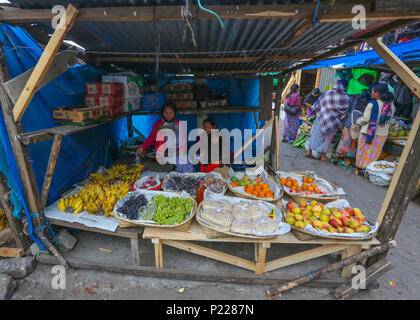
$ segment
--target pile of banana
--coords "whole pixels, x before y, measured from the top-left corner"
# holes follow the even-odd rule
[[[83,188],[77,193],[66,198],[63,198],[58,201],[58,208],[62,211],[70,211],[72,208],[72,212],[77,214],[84,210],[91,214],[94,214],[102,210],[105,216],[113,216],[113,210],[117,202],[129,192],[131,183],[139,178],[143,167],[141,164],[129,170],[126,165],[117,165],[110,169],[107,173],[101,174],[90,174],[89,179],[90,182],[85,184]]]

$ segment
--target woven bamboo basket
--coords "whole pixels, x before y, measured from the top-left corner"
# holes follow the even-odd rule
[[[162,182],[161,189],[163,191],[175,193],[179,194],[183,192],[182,191],[178,191],[166,190],[164,189],[164,185],[168,180],[167,176],[166,175]],[[224,187],[222,192],[217,194],[224,195],[226,193],[227,189],[227,187],[228,183],[226,183]],[[191,195],[194,196],[194,195],[195,194]]]
[[[319,197],[311,195],[303,195],[291,193],[285,189],[287,188],[281,184],[280,180],[276,175],[276,180],[278,184],[280,184],[285,194],[289,195],[294,200],[297,202],[301,201],[299,200],[311,201],[313,200],[318,201],[322,203],[327,203],[341,199],[338,195],[334,196],[325,197]],[[291,172],[289,173],[303,175],[306,173],[302,171],[298,171],[296,172]],[[338,188],[334,183],[328,182],[329,183],[330,183],[333,188],[337,190]],[[317,176],[322,179],[324,178]]]
[[[371,239],[377,234],[375,233],[367,237],[359,238],[348,237],[334,236],[327,236],[317,235],[312,233],[295,227],[291,225],[292,231],[293,233],[299,240],[304,241],[312,240],[317,239],[327,239],[344,240],[348,240],[350,241],[355,240],[359,240],[366,241]],[[374,224],[371,224],[369,220],[368,222],[372,225]]]
[[[196,202],[193,198],[194,204],[192,212],[192,213],[185,221],[180,224],[174,225],[159,225],[150,223],[138,222],[125,218],[115,215],[118,221],[119,226],[123,228],[126,227],[131,227],[144,226],[158,228],[166,229],[170,229],[180,231],[188,231],[193,218],[197,212],[197,204]]]
[[[211,239],[212,238],[219,238],[229,236],[239,237],[243,238],[254,239],[267,239],[276,238],[277,236],[278,235],[264,236],[260,236],[241,234],[223,230],[220,227],[214,226],[209,225],[202,221],[200,221],[199,216],[202,206],[201,202],[197,210],[196,220],[203,229],[206,234],[207,238]],[[283,214],[282,217],[283,219]]]
[[[270,202],[276,202],[281,199],[281,198],[283,195],[283,188],[279,186],[280,192],[279,196],[275,198],[271,199],[272,198],[262,198],[249,194],[241,192],[236,191],[235,188],[232,188],[230,182],[228,181],[227,185],[229,189],[236,197],[248,199],[265,201]],[[279,185],[278,181],[277,180],[272,178],[273,177],[268,177],[273,180],[273,182]]]

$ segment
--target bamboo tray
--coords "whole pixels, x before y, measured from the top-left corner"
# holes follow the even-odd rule
[[[243,238],[254,239],[270,239],[275,238],[279,235],[262,236],[259,236],[243,234],[235,233],[228,231],[223,230],[220,228],[216,226],[212,226],[202,221],[200,221],[199,216],[202,206],[201,202],[200,204],[197,211],[196,220],[198,223],[203,229],[206,234],[207,238],[211,239],[212,238],[219,238],[229,236],[239,237]],[[283,211],[282,213],[282,222],[283,220]],[[282,211],[284,210],[280,208],[281,212]]]
[[[275,202],[279,200],[280,200],[283,195],[283,190],[285,190],[281,187],[279,187],[280,191],[280,195],[276,198],[270,199],[272,198],[262,198],[249,194],[242,192],[236,191],[231,185],[231,179],[229,179],[227,185],[228,188],[236,197],[248,199],[265,201],[270,202]],[[278,185],[279,185],[278,180],[273,178],[269,176],[268,178],[274,180],[272,181]]]
[[[192,198],[194,202],[194,206],[193,207],[192,212],[188,218],[183,222],[179,224],[173,225],[160,225],[132,220],[122,217],[114,213],[115,218],[119,221],[118,222],[119,226],[123,228],[125,227],[129,227],[144,226],[158,228],[167,229],[171,229],[179,231],[188,231],[193,218],[197,212],[197,202]],[[150,191],[153,192],[160,192],[158,191]]]
[[[325,196],[321,197],[316,197],[318,196],[300,194],[290,193],[283,184],[281,184],[280,180],[276,174],[276,179],[277,183],[281,185],[283,192],[298,202],[301,200],[310,201],[314,200],[322,203],[326,203],[338,200],[340,199],[339,195],[326,197]],[[289,173],[303,175],[306,173],[303,171],[297,171],[295,172],[291,172]],[[333,188],[337,190],[338,188],[336,185],[328,181],[328,182]],[[318,178],[323,179],[327,181],[327,180],[323,178],[318,176]]]

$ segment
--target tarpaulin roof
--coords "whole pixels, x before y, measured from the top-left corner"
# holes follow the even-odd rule
[[[373,50],[367,50],[369,51],[364,51],[347,55],[342,57],[324,60],[318,62],[304,68],[302,70],[307,70],[327,67],[331,67],[336,69],[354,67],[362,67],[385,64],[384,60]],[[420,38],[400,43],[389,46],[389,49],[400,59],[405,62],[409,62],[420,61]]]

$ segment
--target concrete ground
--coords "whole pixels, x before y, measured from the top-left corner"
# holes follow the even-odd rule
[[[66,276],[66,290],[52,290],[51,282],[53,277],[52,266],[39,264],[35,272],[24,279],[18,281],[18,286],[11,299],[15,300],[50,299],[68,300],[81,299],[197,299],[212,300],[219,299],[234,300],[265,299],[265,293],[269,286],[259,285],[243,285],[175,280],[133,276],[107,272],[86,270],[68,270]],[[381,299],[420,299],[420,200],[410,203],[396,236],[398,247],[390,251],[387,258],[392,262],[394,268],[377,279],[380,285],[379,289],[364,291],[351,298],[364,300]],[[281,143],[280,148],[281,152],[280,161],[281,170],[289,171],[312,170],[344,189],[346,193],[345,199],[361,209],[369,220],[375,221],[379,211],[387,189],[370,183],[367,179],[347,173],[345,168],[317,160],[311,160],[304,157],[304,151],[293,147],[288,143]],[[70,231],[79,240],[77,246],[63,257],[87,261],[115,264],[131,264],[131,253],[129,240],[95,233]],[[170,247],[164,247],[164,268],[179,270],[206,271],[213,273],[233,273],[249,275],[250,271]],[[335,261],[338,257],[330,255],[270,272],[270,275],[294,278]],[[331,293],[334,289],[298,287],[283,294],[279,299],[291,300],[296,299],[333,299]],[[205,246],[234,254],[247,259],[253,259],[254,250],[252,244],[236,244],[210,243]],[[282,245],[277,243],[268,250],[267,261],[308,249],[314,246]],[[145,266],[154,266],[154,251],[150,240],[143,240],[141,244],[141,264]],[[329,277],[338,277],[340,272],[333,272]],[[102,252],[99,248],[111,249],[112,252]],[[184,287],[183,294],[177,291]],[[390,285],[391,280],[396,286]]]

